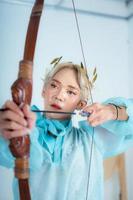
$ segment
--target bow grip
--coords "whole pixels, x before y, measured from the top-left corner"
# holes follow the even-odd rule
[[[19,71],[18,78],[13,84],[11,88],[13,101],[20,107],[26,104],[30,105],[32,96],[32,66],[33,66],[32,62],[28,61],[21,61]],[[27,135],[10,139],[10,142],[9,147],[13,155],[16,159],[15,162],[15,176],[20,179],[25,179],[29,177],[28,167],[29,168],[28,160],[30,152],[30,139],[28,133]]]

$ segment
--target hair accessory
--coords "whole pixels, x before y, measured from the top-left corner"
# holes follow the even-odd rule
[[[88,75],[87,68],[85,67],[84,66],[82,62],[80,64],[81,68],[84,72],[91,86],[92,87],[97,78],[97,73],[96,66],[93,71],[92,77],[91,81]],[[53,68],[57,66],[61,60],[62,59],[62,55],[61,57],[54,58],[51,62],[50,64],[53,65]],[[67,63],[71,63],[73,62],[69,62]]]
[[[97,73],[96,66],[93,71],[92,77],[91,81],[88,75],[87,68],[85,67],[84,66],[82,62],[81,61],[80,67],[81,65],[82,71],[83,69],[85,73],[88,80],[91,85],[91,87],[92,87],[97,78]]]
[[[54,67],[59,63],[62,58],[62,56],[60,57],[54,58],[51,62],[50,64],[52,64],[50,65],[54,64],[53,67]]]

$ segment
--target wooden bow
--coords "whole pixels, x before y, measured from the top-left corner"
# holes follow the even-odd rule
[[[20,61],[19,68],[18,78],[13,84],[11,88],[13,101],[20,107],[24,105],[25,104],[29,104],[30,106],[32,95],[32,83],[33,63],[34,55],[37,36],[39,25],[40,19],[42,12],[44,1],[45,0],[36,0],[34,4],[30,18],[30,20],[27,33],[25,46],[23,59],[24,60]],[[26,135],[22,137],[13,138],[10,140],[10,144],[9,146],[12,153],[15,158],[16,158],[15,163],[15,175],[18,179],[19,182],[20,200],[31,200],[30,192],[28,183],[29,173],[29,163],[30,145],[30,141],[28,133],[27,135]]]

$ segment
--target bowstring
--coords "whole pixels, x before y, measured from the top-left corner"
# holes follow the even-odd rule
[[[76,25],[78,33],[79,41],[80,43],[81,51],[83,59],[84,66],[87,72],[87,68],[86,61],[84,51],[82,40],[81,33],[78,20],[76,9],[75,5],[74,0],[72,0],[73,9],[76,23]],[[92,137],[90,149],[89,165],[88,167],[87,180],[86,196],[86,200],[88,199],[88,198],[90,183],[91,168],[92,158],[93,153],[94,137],[94,126],[92,129]],[[92,105],[94,101],[93,102],[92,92],[90,84],[89,85],[90,101]],[[88,74],[89,81],[90,83],[90,79]]]

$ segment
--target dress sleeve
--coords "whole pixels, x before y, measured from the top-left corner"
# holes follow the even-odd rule
[[[113,120],[107,122],[101,125],[94,128],[94,140],[95,144],[103,156],[105,158],[118,155],[119,154],[125,151],[130,147],[133,147],[133,100],[122,98],[111,98],[113,99],[109,99],[103,104],[113,103],[117,105],[124,106],[125,106],[129,117],[127,121],[123,121]],[[87,121],[81,121],[80,123],[80,127],[86,131],[91,137],[93,133],[93,127],[90,126]]]
[[[109,157],[114,156],[125,151],[126,150],[130,147],[133,147],[133,100],[129,99],[121,98],[112,98],[103,103],[105,103],[105,104],[109,103],[113,103],[120,106],[125,106],[129,117],[127,121],[112,120],[105,123],[100,126],[96,127],[95,132],[95,140],[97,144],[97,145],[105,158]]]
[[[14,158],[11,153],[9,149],[9,141],[4,139],[1,135],[0,137],[0,165],[1,165],[8,168],[13,168],[14,166]]]
[[[30,135],[30,139],[31,143],[30,148],[30,168],[31,170],[35,170],[39,169],[42,164],[43,160],[43,149],[38,140],[39,136],[39,132],[38,128],[34,128],[31,132]],[[9,147],[9,141],[5,139],[1,136],[0,137],[0,165],[8,168],[12,168],[14,167],[14,163],[15,159],[11,153]]]
[[[31,143],[30,148],[30,169],[34,171],[34,170],[38,170],[41,166],[43,162],[43,148],[42,146],[39,142],[39,130],[38,128],[34,128],[34,129],[30,135],[30,139]]]

